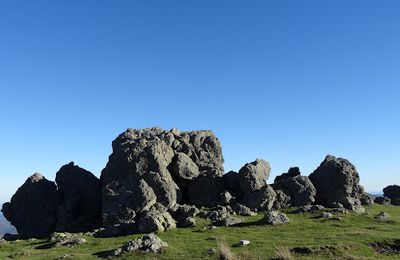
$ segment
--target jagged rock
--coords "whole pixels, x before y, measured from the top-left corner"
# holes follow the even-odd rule
[[[248,207],[253,210],[270,210],[273,206],[276,197],[276,193],[275,192],[270,186],[267,185],[262,188],[261,189],[248,194],[241,200],[240,204],[244,205]]]
[[[17,230],[21,237],[26,238],[36,237],[37,238],[42,238],[47,236],[53,232],[56,224],[56,211],[59,204],[57,189],[55,183],[48,180],[38,173],[35,173],[26,180],[25,182],[12,197],[11,202],[3,204],[2,211],[5,217]]]
[[[290,222],[289,218],[284,213],[277,211],[274,210],[272,211],[265,212],[265,215],[262,221],[263,224],[268,225],[275,225],[286,224]]]
[[[316,212],[321,211],[325,209],[325,207],[321,205],[308,205],[301,207],[294,211],[294,213],[299,214],[307,213],[312,212]]]
[[[185,180],[192,180],[199,176],[200,172],[198,167],[192,160],[189,156],[183,153],[179,152],[178,152],[175,157],[170,167],[171,167],[173,173],[177,175],[178,178]]]
[[[268,178],[270,174],[270,167],[269,163],[261,159],[257,159],[256,161],[249,163],[245,164],[240,170],[237,176],[238,183],[241,190],[244,194],[248,194],[255,191],[259,190],[265,186]]]
[[[217,223],[215,224],[222,226],[232,226],[243,222],[243,219],[236,218],[232,217],[227,217],[223,219]]]
[[[181,132],[175,128],[168,131],[157,128],[148,128],[146,129],[129,129],[116,138],[113,142],[113,152],[110,156],[106,167],[101,173],[103,203],[102,216],[104,226],[109,229],[116,229],[123,233],[131,228],[125,228],[126,212],[132,212],[131,216],[136,218],[154,204],[153,191],[155,196],[156,202],[160,203],[169,209],[173,208],[176,203],[185,203],[204,206],[212,206],[218,203],[217,199],[223,188],[223,160],[220,143],[211,131]],[[150,194],[145,194],[144,198],[138,199],[143,192],[145,185]],[[129,219],[129,225],[135,227],[138,219]]]
[[[273,205],[273,209],[280,209],[287,208],[291,206],[290,203],[291,198],[282,191],[280,190],[275,190],[276,196],[276,198]]]
[[[159,231],[166,231],[176,227],[176,223],[166,208],[160,203],[156,203],[156,204],[152,206],[149,210],[144,211],[139,217],[137,221],[137,231],[140,233],[147,233]]]
[[[72,247],[74,246],[83,244],[87,242],[84,238],[79,237],[77,234],[65,233],[58,233],[56,232],[51,235],[49,240],[52,242],[52,247],[59,247],[63,246],[68,247]]]
[[[384,212],[381,212],[375,216],[375,219],[382,221],[389,221],[390,219],[390,215],[388,213]]]
[[[62,166],[56,175],[56,181],[60,198],[60,205],[57,211],[57,220],[56,231],[81,232],[92,230],[100,225],[101,219],[101,187],[100,180],[91,173],[75,165],[72,163]]]
[[[280,175],[275,178],[274,183],[275,183],[286,178],[292,178],[300,175],[301,173],[300,174],[300,169],[297,167],[293,167],[289,169],[287,173],[284,173]]]
[[[222,206],[219,206],[217,207],[207,211],[204,211],[200,212],[199,216],[205,218],[206,218],[214,223],[219,223],[223,221],[225,219],[230,217],[230,213],[228,209],[227,208]]]
[[[160,252],[164,249],[168,247],[167,243],[162,241],[160,238],[153,234],[147,234],[149,235],[144,235],[144,236],[128,242],[120,247],[116,249],[111,251],[108,255],[110,257],[117,257],[129,252],[131,253],[136,252],[147,253],[151,252],[156,253]]]
[[[362,205],[373,205],[374,203],[375,197],[373,195],[369,194],[368,194],[364,192],[361,196],[360,200]]]
[[[236,203],[231,206],[231,207],[234,212],[238,215],[243,216],[253,216],[257,214],[258,213],[254,212],[249,208],[241,204],[237,203]]]
[[[384,195],[386,197],[390,198],[391,202],[392,205],[396,205],[396,206],[400,205],[400,186],[396,185],[391,185],[389,186],[388,186],[383,189]]]
[[[194,218],[200,212],[195,206],[187,205],[176,205],[170,212],[172,216],[177,222],[177,226],[180,227],[188,227],[195,226],[196,222]]]
[[[350,209],[356,205],[361,205],[360,197],[363,193],[363,189],[359,183],[360,180],[359,175],[355,167],[348,160],[328,155],[321,164],[309,177],[316,189],[316,203],[331,207],[334,202],[343,204],[345,208]]]
[[[391,203],[391,199],[385,196],[378,196],[380,197],[376,197],[374,201],[375,203],[383,205],[390,205]]]
[[[290,197],[289,205],[296,206],[302,206],[306,205],[311,204],[315,201],[316,190],[314,186],[307,176],[297,176],[295,177],[290,177],[282,178],[278,181],[271,185],[275,191],[280,190]]]

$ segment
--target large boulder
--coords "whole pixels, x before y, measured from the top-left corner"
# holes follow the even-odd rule
[[[260,222],[266,225],[275,225],[288,224],[290,221],[286,214],[283,213],[278,211],[272,210],[273,211],[269,211],[265,212],[264,218]]]
[[[290,197],[289,204],[293,206],[302,206],[314,203],[315,200],[316,190],[313,184],[308,177],[304,176],[297,175],[294,177],[289,177],[280,179],[272,185],[275,191],[279,190],[283,192]]]
[[[259,190],[265,186],[266,182],[269,177],[271,169],[269,163],[261,159],[257,159],[256,161],[249,163],[245,164],[239,171],[237,178],[240,188],[243,194],[248,194],[255,191]]]
[[[60,205],[57,211],[57,218],[56,231],[79,232],[85,232],[93,229],[99,226],[101,219],[101,187],[100,180],[90,172],[75,165],[72,163],[62,166],[56,175],[56,181],[60,198]]]
[[[161,231],[166,231],[176,227],[176,223],[166,208],[160,203],[155,203],[150,209],[145,211],[138,217],[137,224],[137,231],[140,233],[147,233]]]
[[[54,231],[56,224],[56,213],[59,203],[59,199],[56,184],[48,180],[39,173],[35,173],[26,180],[25,182],[12,197],[11,202],[3,204],[2,211],[6,219],[11,222],[12,225],[15,226],[21,238],[44,238]]]
[[[272,187],[268,185],[265,185],[264,187],[251,193],[245,195],[243,198],[240,203],[253,210],[262,210],[266,211],[270,210],[273,206],[276,198],[276,194]]]
[[[332,207],[336,202],[342,204],[345,208],[350,209],[357,208],[361,203],[360,199],[363,193],[363,189],[359,183],[360,180],[359,175],[354,165],[347,160],[342,158],[338,158],[328,155],[321,164],[309,177],[316,189],[316,203],[329,207]]]
[[[103,257],[106,258],[123,256],[124,254],[131,253],[137,253],[141,254],[146,253],[158,253],[168,247],[168,243],[164,242],[158,237],[152,233],[151,234],[147,234],[142,237],[130,241],[118,248],[104,253]]]
[[[383,189],[384,195],[386,197],[390,198],[391,202],[391,204],[396,205],[400,205],[400,186],[396,185],[392,185],[388,186]]]
[[[193,204],[199,206],[213,206],[218,204],[218,196],[223,190],[223,160],[220,142],[211,131],[203,131],[181,132],[175,128],[168,131],[157,128],[148,128],[146,129],[129,129],[114,140],[112,145],[113,151],[106,166],[101,175],[102,187],[102,219],[105,227],[114,229],[123,226],[129,225],[122,233],[137,227],[137,219],[155,203],[159,203],[168,209],[173,209],[176,204]]]

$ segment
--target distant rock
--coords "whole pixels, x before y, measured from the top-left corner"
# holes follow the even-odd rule
[[[248,194],[255,191],[262,189],[266,184],[266,182],[269,177],[271,169],[269,163],[258,158],[255,162],[248,163],[241,168],[237,176],[238,183],[241,190],[243,194]]]
[[[15,227],[14,227],[10,224],[8,220],[6,220],[2,212],[0,210],[0,237],[7,233],[16,234],[17,231],[16,231]]]
[[[100,180],[91,173],[75,165],[72,163],[62,166],[56,175],[56,181],[60,198],[60,205],[57,211],[57,222],[56,229],[57,231],[78,232],[84,232],[92,230],[100,225],[101,221],[101,187]]]
[[[2,211],[6,219],[10,221],[13,226],[15,226],[20,236],[26,238],[36,237],[37,238],[44,238],[54,231],[56,223],[56,213],[59,203],[57,188],[54,182],[49,181],[37,172],[27,179],[24,183],[11,198],[11,202],[3,204]]]
[[[361,196],[360,200],[362,205],[373,205],[374,203],[375,197],[372,195],[365,192],[361,195]]]
[[[348,160],[328,155],[321,164],[309,177],[316,189],[316,203],[321,204],[330,208],[334,203],[342,203],[346,209],[352,209],[355,205],[357,209],[361,204],[360,200],[363,193],[363,189],[359,183],[360,181],[359,175],[355,167]]]
[[[269,212],[265,212],[265,215],[262,221],[263,224],[268,225],[277,225],[286,224],[290,222],[289,218],[284,213],[277,211],[267,211]]]

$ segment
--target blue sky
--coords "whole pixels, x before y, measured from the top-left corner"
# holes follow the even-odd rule
[[[183,130],[212,129],[222,142],[226,170],[237,170],[246,162],[262,157],[271,163],[273,175],[280,174],[292,166],[299,166],[305,175],[311,173],[328,153],[347,158],[358,167],[363,185],[370,191],[378,191],[388,184],[399,183],[400,134],[400,1],[231,1],[12,1],[0,1],[0,201],[6,201],[30,174],[40,172],[53,181],[56,171],[71,160],[99,176],[111,151],[111,141],[128,127],[137,128],[156,126],[167,128],[177,127]]]

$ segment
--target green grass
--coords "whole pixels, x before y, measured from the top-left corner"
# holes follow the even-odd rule
[[[311,249],[311,254],[292,253],[293,259],[319,259],[323,258],[340,259],[399,259],[400,255],[391,255],[378,253],[368,245],[373,242],[392,241],[400,238],[400,207],[375,205],[367,208],[366,214],[357,215],[352,213],[342,216],[343,221],[334,221],[318,219],[313,219],[311,214],[294,214],[288,213],[291,223],[287,225],[277,226],[266,226],[258,225],[257,221],[261,219],[263,215],[245,218],[245,224],[239,227],[220,227],[214,230],[202,230],[203,227],[210,224],[203,219],[198,219],[198,226],[191,228],[176,229],[158,234],[161,239],[170,245],[164,252],[159,254],[139,255],[128,255],[119,259],[217,259],[217,254],[210,255],[206,252],[212,248],[217,249],[217,239],[223,239],[230,246],[233,253],[240,259],[272,259],[282,252],[298,247],[306,247]],[[36,249],[46,241],[42,240],[32,241],[20,241],[0,246],[0,259],[56,259],[66,254],[73,255],[73,259],[99,259],[95,253],[113,249],[130,240],[141,235],[134,235],[116,238],[101,238],[85,237],[89,243],[71,248]],[[394,222],[386,223],[375,220],[374,216],[382,210],[390,214]],[[241,239],[246,239],[251,241],[250,245],[243,247],[233,247]]]

